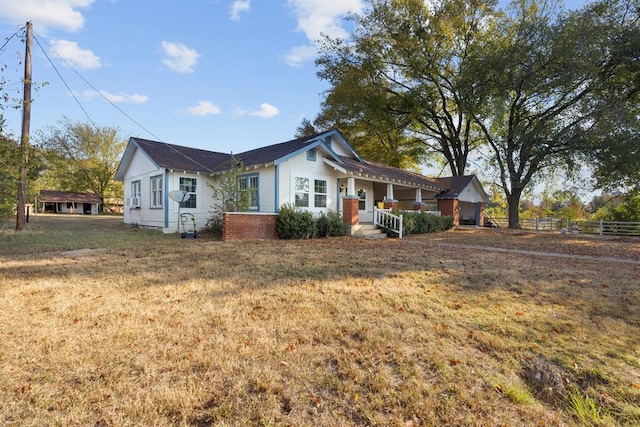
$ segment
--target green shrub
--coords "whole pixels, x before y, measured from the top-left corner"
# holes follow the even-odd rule
[[[418,234],[422,234],[445,231],[453,227],[453,217],[447,216],[440,216],[424,212],[412,211],[405,211],[401,212],[393,212],[397,215],[403,214],[403,235]],[[383,227],[383,230],[390,236],[396,236],[398,235],[387,228]]]
[[[277,234],[280,239],[307,239],[315,237],[316,226],[314,216],[308,211],[299,209],[290,204],[285,204],[280,209],[277,216],[276,221]]]
[[[326,214],[322,212],[316,220],[316,237],[330,237],[343,236],[348,233],[348,226],[344,223],[341,214],[335,211],[328,211]]]

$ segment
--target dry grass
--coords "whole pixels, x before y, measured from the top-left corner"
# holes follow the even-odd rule
[[[124,227],[117,218],[81,219],[83,225],[70,233],[66,224],[79,218],[44,217],[23,235],[6,229],[0,233],[0,422],[7,426],[74,425],[113,426],[130,425],[325,425],[457,425],[461,426],[640,425],[640,241],[495,231],[456,231],[407,239],[379,241],[340,238],[311,241],[218,242],[205,239],[185,240]],[[478,250],[477,246],[582,255],[585,259]],[[55,252],[51,246],[57,235],[68,251]],[[622,257],[626,263],[594,257]],[[76,239],[86,243],[72,245],[64,239]]]

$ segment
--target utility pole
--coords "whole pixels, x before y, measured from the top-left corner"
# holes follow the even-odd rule
[[[32,39],[32,22],[28,21],[26,25],[25,69],[24,75],[23,108],[21,139],[20,143],[21,159],[21,164],[19,174],[18,193],[16,226],[16,230],[22,230],[25,225],[26,195],[27,179],[27,169],[29,153],[29,135],[30,127],[31,105],[32,67],[31,61]]]

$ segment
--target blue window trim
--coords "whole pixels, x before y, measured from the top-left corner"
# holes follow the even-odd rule
[[[255,177],[257,177],[258,180],[257,205],[256,207],[249,207],[250,211],[260,211],[260,182],[259,173],[250,173],[248,174],[242,174],[240,178],[248,180],[247,181],[247,189],[248,187],[248,183],[250,178]]]
[[[317,152],[316,148],[312,148],[308,150],[307,151],[307,160],[310,161],[314,161],[315,163],[317,156]]]

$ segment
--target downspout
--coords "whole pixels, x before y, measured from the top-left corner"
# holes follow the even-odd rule
[[[168,228],[169,226],[169,200],[168,196],[169,190],[168,186],[169,182],[169,173],[168,169],[165,169],[164,192],[163,196],[164,200],[163,202],[164,212],[164,228]]]
[[[279,169],[278,164],[274,164],[275,170],[275,201],[274,212],[277,213],[279,212]]]

